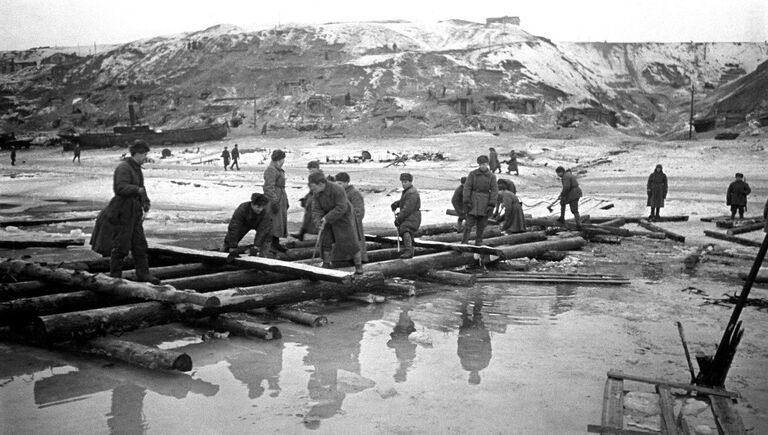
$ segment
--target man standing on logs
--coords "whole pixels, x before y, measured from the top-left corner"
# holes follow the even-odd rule
[[[355,230],[355,219],[352,207],[343,188],[335,183],[329,183],[321,171],[309,175],[308,184],[313,193],[312,212],[313,221],[319,230],[321,253],[324,268],[330,268],[332,264],[332,258],[343,259],[352,259],[355,267],[355,274],[363,274],[361,259],[360,247]]]
[[[576,179],[570,170],[566,170],[561,166],[556,168],[556,175],[561,178],[562,190],[559,198],[560,202],[560,217],[557,222],[565,224],[565,209],[567,204],[569,206],[574,218],[577,230],[581,231],[581,224],[578,206],[579,200],[582,196],[582,192]]]
[[[455,190],[452,197],[451,202],[458,217],[456,228],[457,233],[462,233],[464,229],[464,220],[466,219],[466,215],[463,203],[463,191],[464,187],[467,177],[461,177],[460,181],[460,185]]]
[[[355,230],[360,246],[361,262],[368,262],[367,254],[367,250],[363,222],[365,211],[364,199],[362,195],[354,186],[349,184],[350,178],[346,172],[340,172],[335,177],[335,182],[344,189],[348,199],[352,206],[355,219]]]
[[[225,146],[223,152],[222,150],[221,156],[223,160],[224,166],[224,170],[226,171],[230,162],[230,154],[226,146]]]
[[[747,205],[747,197],[751,192],[750,186],[744,181],[744,177],[742,173],[736,173],[735,176],[736,179],[728,186],[726,203],[730,208],[732,221],[738,211],[739,219],[744,219],[744,212]]]
[[[150,148],[144,140],[136,140],[129,148],[130,157],[124,159],[116,168],[113,177],[113,190],[115,195],[107,206],[97,217],[91,240],[92,249],[104,255],[110,254],[110,277],[122,278],[123,259],[130,251],[133,256],[138,281],[159,284],[160,280],[151,275],[149,271],[147,251],[147,243],[143,228],[143,218],[150,209],[150,201],[146,193],[141,165],[145,162]]]
[[[399,212],[395,214],[395,219],[394,223],[398,231],[398,236],[402,237],[404,245],[404,251],[399,258],[412,258],[414,255],[413,238],[421,223],[420,198],[418,191],[413,185],[413,176],[409,173],[401,173],[399,177],[403,188],[400,199],[391,204],[391,208],[394,213],[399,208]]]
[[[304,212],[302,221],[302,225],[298,233],[291,234],[291,236],[299,240],[303,240],[306,234],[317,234],[317,229],[314,225],[312,219],[312,200],[313,194],[311,190],[300,200],[300,205],[304,208]],[[309,174],[318,172],[322,173],[319,161],[315,160],[308,162],[307,167]]]
[[[648,218],[649,221],[659,220],[660,216],[659,217],[660,208],[664,208],[664,202],[668,191],[667,176],[663,172],[662,164],[657,164],[653,173],[650,174],[647,184],[647,206],[651,208],[650,214]]]
[[[479,168],[470,172],[464,185],[463,194],[463,203],[466,214],[466,223],[462,240],[462,244],[467,244],[473,227],[476,227],[476,234],[475,243],[478,247],[483,244],[483,234],[488,222],[488,218],[493,214],[498,198],[498,186],[496,178],[489,168],[489,157],[482,155],[477,158]]]
[[[271,155],[271,162],[264,173],[263,193],[270,199],[270,210],[272,225],[271,244],[272,249],[284,253],[288,250],[279,243],[279,238],[287,236],[287,219],[288,199],[285,190],[285,172],[282,168],[286,155],[284,151],[278,149],[273,151]]]
[[[224,240],[222,251],[227,252],[238,247],[240,240],[252,229],[256,231],[251,251],[251,255],[257,255],[266,256],[271,239],[271,214],[266,210],[270,203],[269,199],[265,195],[258,193],[252,193],[250,201],[241,203],[234,212],[229,224],[227,233]]]

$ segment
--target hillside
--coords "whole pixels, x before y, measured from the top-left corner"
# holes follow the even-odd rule
[[[144,122],[165,128],[202,124],[225,118],[249,128],[265,124],[285,134],[316,129],[342,130],[352,134],[425,134],[471,128],[525,130],[570,123],[589,117],[632,134],[655,135],[686,128],[691,74],[704,86],[696,96],[702,101],[755,69],[768,58],[768,46],[760,43],[556,43],[511,24],[481,24],[458,20],[434,23],[374,22],[289,26],[250,32],[226,24],[200,31],[136,41],[84,56],[55,54],[8,68],[8,58],[30,58],[29,53],[3,54],[0,81],[2,128],[9,130],[40,130],[71,126],[94,129],[126,122],[128,102],[136,102]]]

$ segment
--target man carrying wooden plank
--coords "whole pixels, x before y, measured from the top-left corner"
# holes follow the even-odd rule
[[[420,198],[419,192],[413,185],[413,176],[409,173],[401,173],[399,177],[403,188],[400,199],[391,204],[391,208],[394,213],[399,207],[400,211],[395,214],[395,219],[394,223],[398,231],[398,235],[402,237],[404,245],[404,251],[400,258],[412,258],[414,255],[413,236],[418,230],[421,223]]]
[[[110,276],[122,278],[123,259],[131,252],[133,256],[138,281],[159,284],[160,280],[150,274],[148,264],[147,243],[143,228],[144,215],[150,210],[150,201],[145,190],[143,174],[141,165],[145,162],[150,148],[144,140],[136,140],[129,148],[130,157],[124,159],[115,169],[113,177],[113,190],[115,195],[107,206],[97,217],[91,240],[92,249],[105,256],[110,254]]]
[[[313,221],[319,229],[319,241],[321,249],[321,256],[324,268],[331,268],[332,258],[345,259],[352,257],[355,268],[355,274],[363,274],[360,246],[356,236],[354,211],[343,188],[335,183],[329,183],[320,171],[309,175],[308,184],[313,193],[312,214]]]
[[[270,202],[268,198],[264,195],[259,193],[252,193],[250,201],[244,202],[238,206],[233,214],[228,226],[228,230],[223,243],[222,252],[228,252],[233,249],[237,248],[239,242],[251,229],[256,230],[251,255],[258,255],[265,256],[269,249],[271,230],[271,215],[266,209]]]

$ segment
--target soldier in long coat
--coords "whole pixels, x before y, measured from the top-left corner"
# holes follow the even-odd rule
[[[399,236],[403,238],[404,251],[399,258],[412,258],[414,254],[413,239],[421,224],[420,195],[418,191],[413,185],[413,176],[409,173],[401,173],[399,177],[403,188],[400,199],[391,204],[392,211],[395,212],[395,224]],[[396,212],[399,207],[400,212]]]
[[[473,227],[476,227],[476,233],[475,244],[479,246],[483,244],[483,233],[487,225],[488,219],[493,213],[498,199],[498,184],[495,176],[490,170],[488,164],[490,159],[486,156],[482,155],[477,158],[479,168],[470,172],[464,185],[463,196],[463,202],[466,213],[466,223],[462,240],[462,244],[467,244]]]
[[[240,155],[240,152],[238,148],[238,144],[235,144],[233,150],[231,151],[231,155],[232,163],[229,169],[233,169],[236,165],[238,171],[240,170],[239,163],[238,163]]]
[[[739,214],[739,218],[743,220],[744,214],[744,210],[747,205],[747,197],[751,192],[750,186],[744,181],[744,177],[742,173],[736,173],[735,176],[736,179],[728,186],[726,204],[730,206],[731,214],[731,219],[734,219],[737,211]]]
[[[282,150],[274,150],[271,155],[271,162],[264,173],[263,193],[270,199],[270,209],[272,225],[272,248],[281,252],[286,252],[286,249],[279,243],[279,239],[287,236],[287,218],[288,200],[285,188],[286,181],[285,176],[285,172],[282,168],[286,155]]]
[[[228,230],[223,243],[223,251],[227,252],[231,249],[236,248],[241,239],[252,229],[256,231],[253,243],[254,246],[261,256],[266,256],[271,240],[271,214],[266,210],[270,203],[269,199],[265,195],[258,193],[253,193],[250,201],[241,203],[236,209],[228,225]]]
[[[365,214],[365,208],[364,199],[362,195],[353,185],[349,184],[350,178],[346,172],[340,172],[335,177],[335,182],[339,185],[344,188],[347,197],[352,206],[355,219],[355,230],[360,246],[361,262],[368,262],[367,251],[363,221]]]
[[[526,231],[525,222],[525,218],[521,203],[515,192],[514,184],[510,187],[507,180],[498,180],[499,190],[499,201],[502,205],[504,209],[504,213],[501,219],[502,221],[501,230],[511,233],[518,233]]]
[[[312,220],[312,200],[313,194],[311,189],[304,197],[300,199],[300,203],[304,210],[301,228],[298,233],[291,234],[291,236],[299,240],[303,240],[306,234],[317,234],[317,230]],[[308,162],[307,167],[309,174],[317,172],[321,172],[319,161],[315,160]]]
[[[456,232],[462,233],[464,229],[463,223],[466,218],[466,215],[463,203],[463,193],[464,185],[467,179],[466,175],[460,179],[460,184],[454,191],[451,201],[452,205],[458,216],[456,228]]]
[[[512,149],[510,152],[510,157],[506,162],[508,166],[507,167],[507,174],[511,174],[512,171],[514,171],[515,175],[519,175],[519,172],[516,152]]]
[[[581,224],[578,206],[579,200],[582,196],[582,191],[575,177],[570,170],[565,170],[562,166],[556,167],[556,174],[561,178],[562,188],[559,199],[560,199],[560,215],[559,222],[564,223],[565,221],[565,211],[566,205],[568,205],[574,217],[577,229],[581,231]]]
[[[230,162],[230,153],[225,145],[224,149],[221,154],[221,158],[223,159],[224,169],[226,171]]]
[[[667,176],[663,172],[662,164],[658,164],[655,168],[654,172],[649,175],[647,186],[647,206],[651,208],[651,211],[648,219],[651,221],[658,219],[660,208],[664,208],[664,203],[668,190]]]
[[[495,148],[491,147],[490,149],[489,147],[489,167],[492,173],[494,173],[498,170],[499,173],[501,173],[501,166],[499,161],[497,152],[496,152]]]
[[[321,256],[323,261],[323,267],[330,268],[332,263],[332,258],[352,259],[355,266],[355,274],[363,274],[359,241],[356,235],[354,211],[342,187],[334,183],[329,183],[321,172],[309,174],[308,185],[313,192],[312,213],[313,220],[318,228],[320,235]]]
[[[115,195],[104,210],[97,217],[91,240],[92,249],[105,256],[110,255],[110,277],[122,278],[123,261],[130,251],[133,257],[138,281],[159,284],[159,280],[150,274],[147,253],[147,243],[143,228],[143,216],[150,208],[150,202],[144,186],[144,180],[141,165],[145,162],[149,147],[143,140],[136,140],[129,148],[130,157],[124,159],[117,167],[113,175],[113,190]]]

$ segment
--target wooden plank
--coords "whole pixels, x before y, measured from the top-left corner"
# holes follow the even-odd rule
[[[743,435],[747,433],[740,415],[735,410],[733,407],[733,401],[727,398],[718,396],[710,395],[709,397],[716,423],[721,433],[729,435]]]
[[[20,219],[16,217],[12,218],[4,218],[0,219],[0,227],[9,226],[21,227],[26,226],[33,226],[79,221],[86,221],[95,220],[98,215],[99,211],[95,211],[93,212],[82,215],[67,217],[55,217],[44,219],[37,219],[33,218],[25,219]]]
[[[480,277],[475,281],[478,283],[501,282],[510,282],[547,283],[560,283],[583,284],[595,284],[626,285],[631,284],[629,280],[592,279],[582,279],[576,278],[572,279],[560,278],[486,278]]]
[[[763,229],[765,224],[763,222],[755,223],[732,228],[727,230],[726,234],[732,236],[738,234],[746,233]]]
[[[431,241],[419,239],[413,239],[413,246],[432,249],[439,251],[452,251],[472,253],[487,255],[492,255],[504,258],[504,254],[501,250],[487,246],[479,246],[467,244],[455,243],[450,243],[435,241]],[[398,243],[397,237],[385,237],[367,234],[365,236],[367,241],[383,243],[388,243],[393,246]]]
[[[351,282],[352,273],[339,270],[322,268],[300,263],[296,263],[261,257],[244,257],[231,260],[231,264],[241,267],[258,269],[290,274],[294,276],[347,284]],[[221,252],[205,251],[160,244],[156,243],[149,243],[149,250],[152,252],[169,254],[199,260],[206,260],[222,264],[227,263],[229,254]]]
[[[665,234],[667,238],[680,242],[685,242],[685,237],[673,232],[652,224],[645,219],[641,219],[638,223],[640,226],[654,232],[660,232]]]
[[[57,238],[40,238],[36,239],[31,237],[25,238],[20,238],[14,237],[0,240],[0,248],[9,249],[21,249],[33,247],[66,247],[72,245],[82,246],[85,242],[84,238],[69,238],[65,239]]]
[[[610,370],[606,376],[619,379],[629,380],[644,383],[662,385],[673,388],[713,395],[734,398],[739,398],[741,397],[739,393],[691,384],[688,384],[676,382],[671,382],[663,380],[628,374],[615,370]]]
[[[705,230],[704,233],[707,236],[713,238],[727,241],[739,244],[746,246],[759,247],[761,246],[761,242],[743,238],[742,237],[732,236],[718,232],[714,231]]]
[[[610,377],[606,379],[603,401],[602,417],[601,422],[602,426],[620,429],[623,429],[624,408],[623,404],[624,400],[623,380]],[[609,432],[600,432],[604,434]]]
[[[659,403],[661,411],[661,421],[663,432],[667,435],[678,435],[679,433],[677,425],[677,421],[674,414],[674,399],[668,386],[662,385],[657,385],[656,390],[659,396]]]
[[[587,425],[587,432],[592,433],[610,434],[623,435],[657,435],[662,433],[660,432],[643,431],[628,429],[620,429],[608,427],[597,425]]]

